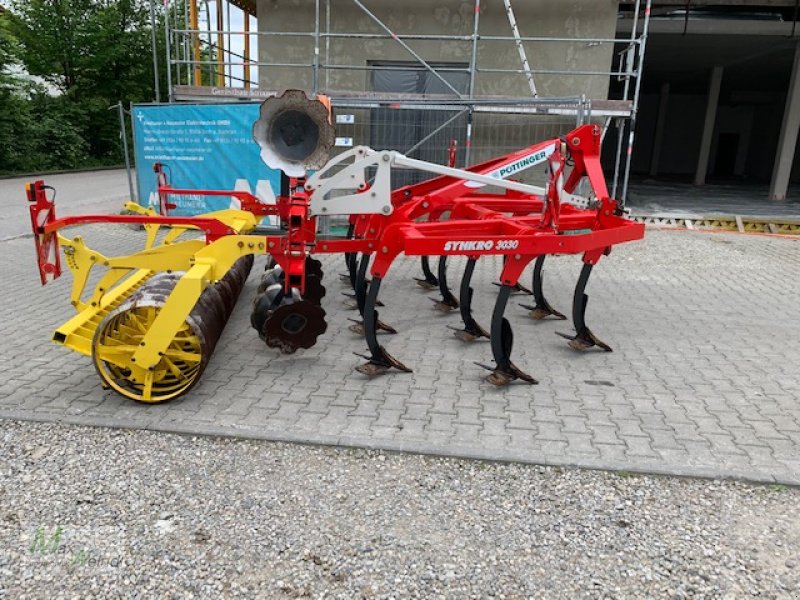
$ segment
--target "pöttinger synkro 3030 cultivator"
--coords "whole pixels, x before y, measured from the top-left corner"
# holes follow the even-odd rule
[[[545,255],[582,253],[583,267],[575,289],[572,313],[575,333],[565,336],[576,351],[594,347],[611,351],[585,324],[586,285],[593,266],[616,244],[643,238],[644,227],[625,218],[616,201],[609,197],[600,164],[600,127],[583,125],[562,136],[462,170],[412,159],[396,152],[356,147],[324,163],[333,141],[329,104],[323,99],[307,99],[302,92],[291,91],[265,102],[253,132],[266,162],[290,175],[288,195],[278,197],[276,204],[264,204],[248,192],[221,190],[190,190],[171,187],[160,165],[156,165],[162,214],[128,203],[132,215],[85,215],[58,219],[44,182],[29,183],[27,191],[42,283],[61,274],[61,250],[73,277],[71,300],[78,314],[56,330],[53,340],[92,358],[104,385],[132,399],[154,404],[184,394],[197,382],[236,303],[257,254],[271,256],[253,304],[251,323],[267,345],[287,353],[312,346],[326,329],[321,265],[312,254],[343,253],[361,320],[351,328],[366,337],[368,353],[357,371],[370,376],[394,369],[411,371],[378,343],[378,330],[394,331],[378,318],[379,291],[393,261],[401,254],[422,257],[423,275],[418,284],[441,291],[440,310],[459,309],[463,324],[455,333],[464,342],[488,336],[495,364],[486,380],[498,386],[517,380],[537,382],[511,362],[513,334],[504,313],[511,291],[525,289],[519,282],[524,269],[534,261],[531,316],[566,318],[549,305],[542,292],[542,267]],[[147,232],[144,250],[126,256],[107,257],[89,248],[79,236],[69,240],[58,233],[68,226],[93,223],[141,223]],[[489,254],[505,257],[489,332],[472,317],[470,281],[478,258]],[[189,194],[229,196],[237,199],[242,207],[191,217],[169,216],[171,196]],[[349,235],[336,238],[317,234],[317,216],[348,215]],[[445,263],[448,256],[467,257],[458,299],[447,287]],[[433,174],[431,179],[391,190],[391,172],[399,167]],[[547,184],[539,188],[509,178],[537,164],[547,164]],[[282,225],[264,233],[255,227],[264,216],[278,217]],[[83,298],[92,269],[104,269],[89,298]],[[430,269],[428,257],[439,257],[438,278]],[[200,231],[205,239],[187,239],[187,231]],[[589,193],[583,197],[575,192],[584,180]],[[308,168],[320,169],[305,179]]]

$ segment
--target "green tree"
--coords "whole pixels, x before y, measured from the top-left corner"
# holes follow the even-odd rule
[[[117,114],[107,109],[121,100],[125,104],[153,100],[153,73],[148,0],[11,0],[12,15],[5,19],[7,34],[18,41],[6,52],[17,59],[31,75],[41,78],[49,87],[29,83],[16,86],[16,100],[26,102],[31,119],[15,118],[14,131],[21,129],[45,136],[46,143],[37,159],[43,166],[34,168],[70,168],[81,165],[120,163],[122,159]],[[19,166],[0,156],[0,170],[19,170]]]
[[[10,30],[9,22],[10,14],[0,11],[0,174],[26,170],[31,160],[32,143],[28,135],[33,123],[30,107],[24,88],[24,82],[19,73],[20,67],[15,58],[15,52],[19,49],[18,42]]]

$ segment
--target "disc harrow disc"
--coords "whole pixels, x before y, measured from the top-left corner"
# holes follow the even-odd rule
[[[306,258],[305,270],[306,276],[312,275],[319,277],[321,280],[323,276],[322,264],[319,260],[309,257]]]
[[[266,320],[263,332],[266,343],[269,347],[277,348],[287,354],[293,353],[299,348],[310,348],[316,343],[318,336],[326,331],[325,311],[319,306],[307,301],[301,300],[290,304],[286,304],[273,311]]]
[[[307,274],[305,282],[305,293],[302,298],[316,305],[321,305],[322,298],[326,296],[326,289],[321,282],[321,276]]]

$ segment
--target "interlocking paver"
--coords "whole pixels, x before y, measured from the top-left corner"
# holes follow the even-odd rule
[[[552,332],[569,330],[569,324],[531,321],[513,298],[506,313],[515,330],[514,362],[540,380],[539,386],[515,385],[500,390],[482,381],[485,374],[473,362],[492,362],[488,343],[461,344],[445,327],[458,322],[458,312],[442,315],[431,310],[429,296],[411,282],[419,261],[405,258],[394,265],[382,291],[382,317],[401,333],[381,337],[381,343],[415,370],[369,380],[351,371],[365,342],[347,330],[349,313],[340,304],[342,257],[323,257],[329,329],[314,348],[286,356],[265,347],[249,326],[249,306],[262,262],[258,264],[200,382],[188,396],[157,407],[136,405],[100,388],[90,360],[50,344],[51,331],[70,316],[68,276],[40,289],[29,238],[0,242],[4,255],[0,310],[0,333],[7,341],[0,350],[0,416],[328,443],[335,443],[559,464],[800,483],[800,320],[798,316],[800,240],[736,235],[649,231],[645,242],[619,247],[597,267],[587,290],[591,298],[587,318],[594,331],[614,347],[614,353],[573,353]],[[567,313],[580,263],[574,256],[547,259],[544,285],[550,302]],[[481,259],[473,277],[475,318],[487,327],[497,289],[491,283],[499,271],[499,258]],[[83,233],[87,242],[112,255],[134,250],[140,233],[124,228],[88,226]],[[453,259],[449,266],[451,285],[456,289],[464,259]]]

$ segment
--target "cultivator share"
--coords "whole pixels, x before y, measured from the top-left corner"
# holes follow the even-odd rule
[[[154,166],[159,182],[160,214],[129,202],[129,215],[91,215],[57,218],[50,190],[41,180],[28,185],[27,192],[42,284],[61,275],[61,253],[74,278],[70,299],[78,314],[56,330],[52,340],[91,357],[104,385],[131,399],[155,404],[184,394],[198,381],[230,316],[257,254],[269,257],[252,305],[251,323],[267,346],[288,354],[313,345],[326,330],[323,273],[315,254],[342,253],[360,317],[350,330],[365,337],[368,352],[356,370],[370,377],[391,370],[412,371],[378,343],[378,331],[396,332],[378,317],[380,290],[394,260],[400,255],[421,256],[423,276],[418,285],[441,293],[434,306],[443,311],[459,310],[462,322],[454,334],[464,342],[489,337],[494,363],[486,380],[501,386],[514,381],[537,382],[512,362],[513,331],[504,313],[512,291],[529,291],[518,281],[530,262],[533,266],[531,317],[566,319],[543,297],[542,268],[547,254],[581,254],[583,267],[575,289],[572,316],[575,332],[565,336],[575,351],[594,347],[611,351],[585,324],[586,286],[593,267],[616,244],[643,238],[644,227],[627,219],[615,200],[609,197],[600,164],[600,127],[581,125],[561,138],[546,140],[519,151],[463,169],[416,160],[395,152],[356,147],[326,161],[334,140],[330,106],[325,97],[310,98],[293,89],[264,102],[253,132],[266,163],[288,175],[288,193],[270,205],[243,191],[179,189],[171,186],[161,165]],[[88,223],[138,223],[147,231],[143,250],[126,256],[108,257],[88,247],[80,236],[70,239],[60,234],[65,228]],[[477,260],[486,255],[503,255],[504,261],[497,283],[499,289],[488,332],[473,316],[471,279]],[[170,216],[173,197],[187,194],[236,197],[241,207],[193,217]],[[317,233],[317,216],[342,215],[350,220],[346,237],[322,236]],[[453,255],[467,258],[457,298],[448,287],[446,261]],[[433,176],[423,182],[391,189],[391,174],[394,169],[413,169]],[[534,165],[546,165],[547,185],[539,187],[508,179]],[[268,215],[281,223],[267,232],[256,226]],[[102,270],[93,289],[86,289],[93,270]],[[437,274],[431,270],[429,257],[438,257]]]

